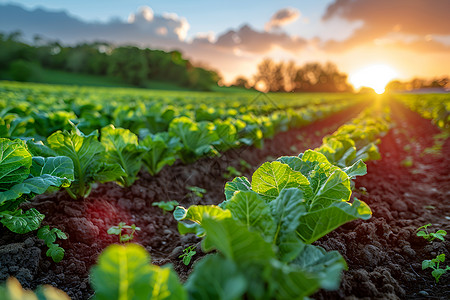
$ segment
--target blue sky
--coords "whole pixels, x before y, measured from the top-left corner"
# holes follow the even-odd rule
[[[11,1],[0,0],[0,3],[16,3],[28,8],[34,8],[41,7],[54,10],[64,10],[72,15],[87,21],[99,21],[106,22],[113,18],[118,18],[122,20],[127,20],[129,14],[136,12],[140,6],[148,6],[152,8],[155,14],[161,14],[165,12],[174,13],[181,17],[185,17],[190,25],[188,37],[193,37],[199,32],[209,32],[220,33],[232,28],[237,28],[244,23],[248,23],[254,27],[260,29],[264,28],[264,24],[269,20],[274,13],[280,9],[287,7],[297,8],[301,14],[300,19],[284,29],[288,32],[308,37],[320,34],[319,30],[311,30],[314,24],[318,24],[326,8],[333,1],[329,0],[304,0],[300,1],[286,0],[271,1],[253,0],[234,0],[222,1],[200,0],[190,1],[186,0],[156,1],[128,0],[111,0],[107,1],[101,0],[48,0],[44,1],[28,0],[19,0]],[[309,29],[305,27],[305,20],[309,20]]]

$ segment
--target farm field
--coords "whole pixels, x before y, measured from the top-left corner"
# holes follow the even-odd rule
[[[449,258],[450,243],[445,235],[430,242],[416,235],[419,227],[430,223],[429,231],[450,230],[450,139],[450,94],[409,95],[403,94],[358,94],[218,93],[151,91],[132,89],[75,87],[1,82],[0,90],[0,222],[0,281],[12,276],[18,279],[23,288],[35,290],[39,285],[50,285],[63,291],[72,299],[88,299],[94,295],[99,299],[134,299],[132,295],[152,295],[158,299],[302,299],[308,296],[315,299],[445,299],[450,297],[450,272],[442,274],[437,283],[429,268],[422,271],[422,262],[442,254]],[[122,246],[107,247],[119,243],[118,236],[108,234],[109,229],[121,222],[139,227],[130,241]],[[164,210],[160,202],[178,201]],[[137,269],[143,281],[132,275]],[[155,267],[171,264],[173,269]],[[190,250],[190,261],[183,260]],[[146,255],[151,256],[151,269]],[[450,265],[446,259],[440,266]],[[0,296],[8,293],[0,288]]]

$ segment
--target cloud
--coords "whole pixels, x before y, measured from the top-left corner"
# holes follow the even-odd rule
[[[139,8],[138,12],[130,14],[128,21],[129,24],[134,25],[133,27],[137,27],[140,31],[148,33],[149,35],[156,34],[160,36],[164,36],[168,38],[176,39],[182,41],[185,39],[190,26],[185,18],[180,18],[177,14],[173,13],[165,13],[161,16],[155,15],[152,9],[148,6],[144,6]]]
[[[236,31],[231,30],[219,36],[215,44],[220,47],[237,49],[248,52],[257,53],[265,53],[270,51],[276,46],[291,52],[297,52],[303,49],[307,46],[308,42],[304,39],[286,34],[287,33],[275,33],[255,30],[248,25],[244,25]]]
[[[378,39],[384,39],[392,33],[398,33],[414,37],[412,39],[406,40],[399,35],[395,40],[396,45],[400,47],[411,47],[413,44],[419,47],[411,49],[422,52],[431,51],[449,51],[449,47],[436,41],[432,41],[426,37],[434,34],[439,35],[450,36],[450,19],[447,14],[450,10],[450,1],[446,0],[435,0],[431,1],[419,0],[380,0],[376,1],[368,0],[336,0],[330,4],[322,18],[325,22],[335,18],[340,18],[351,22],[358,21],[363,21],[363,25],[354,32],[352,36],[345,40],[340,42],[331,41],[326,44],[326,49],[333,50],[345,50],[366,43],[371,43]]]
[[[84,42],[101,41],[105,41],[117,44],[132,44],[140,46],[157,47],[166,50],[179,47],[184,43],[189,28],[189,24],[186,19],[175,14],[169,14],[157,15],[148,7],[142,7],[135,13],[130,14],[127,22],[116,19],[109,22],[85,22],[69,15],[63,11],[56,12],[39,9],[31,11],[26,10],[19,6],[13,5],[0,5],[0,27],[2,31],[9,31],[20,30],[24,33],[24,37],[30,39],[33,35],[38,34],[48,39],[56,39],[66,44],[72,44]]]
[[[297,20],[300,16],[300,12],[297,9],[293,8],[285,8],[278,10],[272,17],[269,22],[267,22],[265,26],[265,30],[268,31],[272,29],[276,29],[293,22]]]

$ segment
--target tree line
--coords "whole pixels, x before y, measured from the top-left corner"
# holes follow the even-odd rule
[[[183,58],[179,51],[166,52],[161,50],[143,49],[132,46],[123,46],[117,47],[105,42],[84,43],[73,46],[65,46],[55,41],[44,41],[40,36],[35,36],[32,45],[21,41],[21,32],[16,32],[8,34],[0,33],[0,79],[11,79],[21,81],[29,81],[41,68],[59,70],[77,73],[115,77],[125,82],[136,86],[145,87],[150,80],[169,81],[180,86],[201,90],[208,90],[220,80],[218,73],[208,69],[194,66],[189,60]]]
[[[446,76],[442,76],[444,77],[430,79],[418,78],[414,78],[408,81],[404,81],[394,80],[389,82],[386,86],[386,90],[391,91],[402,91],[422,89],[430,88],[434,88],[443,89],[449,86],[449,78]]]
[[[335,64],[328,62],[324,64],[316,62],[307,63],[302,66],[297,66],[293,61],[287,62],[282,61],[277,63],[269,58],[265,58],[262,62],[258,64],[256,74],[254,74],[252,79],[248,79],[242,76],[237,77],[232,85],[247,88],[254,88],[268,92],[349,92],[353,91],[353,87],[347,81],[348,77],[347,74],[340,72]]]

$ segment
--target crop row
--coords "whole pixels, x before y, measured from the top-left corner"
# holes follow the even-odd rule
[[[0,136],[12,138],[22,136],[33,137],[38,140],[43,140],[57,130],[70,130],[69,120],[76,124],[81,131],[88,133],[112,124],[116,127],[125,128],[142,137],[168,130],[170,124],[173,119],[184,116],[196,121],[239,120],[262,126],[268,122],[273,122],[285,116],[292,121],[292,126],[299,126],[294,122],[300,122],[318,111],[326,112],[325,106],[318,110],[313,107],[318,106],[336,105],[340,103],[348,105],[362,99],[355,96],[312,96],[301,97],[289,95],[283,96],[275,95],[270,97],[260,93],[228,94],[212,93],[208,94],[180,92],[163,92],[155,93],[138,90],[118,89],[97,90],[86,88],[75,89],[71,87],[48,87],[43,85],[0,83]]]
[[[174,111],[168,106],[164,106],[164,112],[159,111],[161,105],[152,106],[155,102],[147,103],[141,102],[141,110],[133,110],[129,107],[119,106],[118,109],[131,109],[125,112],[131,114],[128,119],[123,116],[115,118],[116,122],[126,120],[137,120],[127,124],[141,134],[141,138],[129,129],[119,128],[109,125],[86,134],[80,130],[80,126],[96,128],[98,119],[93,116],[89,124],[82,122],[83,114],[77,119],[60,118],[66,111],[41,112],[19,101],[13,101],[0,112],[0,170],[0,222],[10,230],[17,233],[25,233],[39,229],[44,216],[33,208],[24,212],[18,207],[24,202],[49,189],[65,188],[72,198],[83,198],[88,196],[94,183],[115,181],[122,186],[132,185],[143,165],[150,174],[155,175],[166,165],[172,165],[178,158],[187,164],[204,155],[216,155],[231,148],[246,145],[262,146],[263,138],[271,137],[278,132],[309,123],[351,105],[354,101],[334,102],[288,111],[284,113],[277,111],[267,116],[263,115],[245,114],[239,115],[239,119],[228,117],[224,119],[218,118],[213,121],[197,121],[198,111],[188,114],[188,107],[181,108],[185,115],[174,117]],[[53,242],[58,238],[66,238],[63,232],[45,227],[38,230],[38,236],[46,241],[49,248],[47,254],[57,261],[61,260],[65,251]],[[154,113],[155,134],[151,132],[145,121],[135,128],[131,125],[150,119],[150,115],[137,117],[137,111]],[[71,126],[71,130],[56,130],[66,123]],[[27,93],[21,91],[9,92],[19,97]],[[32,92],[44,93],[39,85],[39,89],[31,89]],[[102,109],[108,110],[107,104]],[[64,105],[60,109],[68,109]]]
[[[419,113],[423,117],[427,119],[431,119],[435,125],[439,127],[443,130],[450,130],[450,97],[446,94],[417,94],[413,95],[407,94],[398,94],[394,97],[401,101],[412,110]]]
[[[337,251],[328,252],[310,244],[344,223],[358,218],[366,219],[371,217],[370,208],[363,202],[356,199],[350,204],[351,180],[366,173],[366,167],[362,160],[375,159],[379,156],[376,145],[376,138],[388,130],[389,117],[387,112],[380,112],[374,117],[374,110],[366,110],[360,117],[341,127],[332,135],[324,138],[324,144],[315,150],[309,150],[297,156],[281,157],[275,161],[265,163],[254,172],[251,182],[246,177],[237,177],[225,186],[225,201],[218,206],[192,206],[187,209],[179,206],[174,213],[181,233],[191,232],[203,237],[202,247],[205,252],[216,250],[198,262],[186,283],[181,286],[174,271],[169,267],[159,267],[151,265],[148,253],[140,245],[130,244],[124,246],[114,245],[108,247],[100,257],[97,265],[90,271],[96,299],[188,299],[236,299],[244,297],[248,299],[299,299],[311,294],[320,288],[335,289],[339,286],[341,272],[346,266],[344,259]],[[9,280],[9,286],[0,291],[0,295],[9,293],[17,283]],[[48,287],[39,291],[41,295],[55,291]]]

